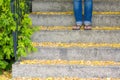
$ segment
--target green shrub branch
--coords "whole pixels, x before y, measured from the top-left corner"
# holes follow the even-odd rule
[[[13,34],[12,34],[16,29],[16,22],[13,17],[15,15],[11,12],[10,1],[11,0],[0,0],[0,73],[1,71],[2,70],[6,70],[10,68],[14,60],[13,45],[14,44],[13,41]],[[26,1],[25,0],[21,1],[19,9],[20,7],[21,11],[21,15],[22,16],[18,17],[18,14],[16,14],[17,18],[17,20],[21,20],[20,21],[18,28],[18,42],[17,53],[17,57],[19,58],[23,56],[25,56],[32,51],[36,50],[35,49],[31,44],[31,36],[35,30],[34,28],[33,30],[31,19],[29,18],[29,14],[26,14],[24,13],[25,9],[25,5],[24,1]],[[20,19],[19,19],[20,17],[22,18]]]

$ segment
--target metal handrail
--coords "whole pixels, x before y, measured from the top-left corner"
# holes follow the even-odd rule
[[[17,60],[17,53],[18,39],[18,26],[23,26],[21,24],[22,18],[24,15],[25,14],[28,13],[32,12],[32,0],[11,0],[11,11],[13,14],[14,21],[16,22],[16,29],[13,33],[13,37],[14,47],[14,52],[15,60]],[[22,10],[20,6],[21,2],[24,2],[25,6],[24,5],[25,8],[22,12]],[[24,13],[23,15],[22,13],[23,13]]]

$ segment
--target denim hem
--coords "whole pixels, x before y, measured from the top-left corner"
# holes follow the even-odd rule
[[[76,25],[82,25],[82,21],[78,21],[77,20]]]
[[[84,25],[92,25],[92,22],[90,21],[84,21]]]

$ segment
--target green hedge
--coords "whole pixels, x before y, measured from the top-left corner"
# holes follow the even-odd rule
[[[10,69],[12,64],[14,61],[13,45],[13,36],[12,34],[14,30],[15,32],[16,28],[16,23],[13,18],[13,14],[11,13],[10,0],[0,0],[0,73],[1,71],[1,70],[5,70]],[[33,33],[36,30],[32,28],[31,23],[32,25],[31,19],[30,19],[28,14],[25,14],[21,17],[23,17],[21,23],[20,21],[20,25],[18,27],[18,40],[17,55],[19,59],[21,56],[25,56],[32,51],[36,50],[35,49],[31,44],[31,42],[30,38]],[[25,7],[24,1],[24,0],[20,3],[22,10],[24,10],[24,5]]]

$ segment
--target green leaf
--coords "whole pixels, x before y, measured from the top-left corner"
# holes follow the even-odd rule
[[[3,0],[0,0],[0,7],[3,3]]]
[[[6,61],[0,61],[0,68],[5,69],[8,64]]]
[[[34,49],[31,45],[31,36],[34,31],[35,31],[32,27],[31,29],[32,23],[30,17],[29,19],[29,14],[25,14],[25,6],[27,7],[29,6],[26,6],[25,0],[21,1],[19,7],[18,5],[17,10],[21,10],[20,14],[18,15],[16,12],[15,14],[11,13],[10,4],[10,0],[0,0],[0,69],[3,70],[3,69],[6,70],[11,67],[13,61],[12,59],[14,56],[13,49],[14,51],[13,46],[14,44],[13,39],[14,37],[12,33],[16,30],[16,27],[18,27],[18,32],[17,37],[19,36],[23,36],[22,38],[18,38],[17,54],[18,60],[21,56],[25,56],[32,51],[34,51]],[[19,24],[18,22],[19,20]]]

